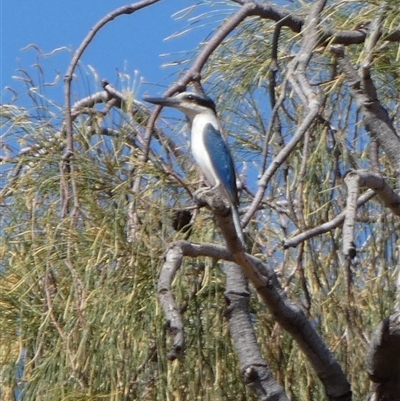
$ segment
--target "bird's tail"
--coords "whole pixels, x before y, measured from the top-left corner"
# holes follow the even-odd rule
[[[241,243],[244,250],[246,249],[244,238],[243,230],[242,229],[239,215],[237,207],[235,205],[231,204],[231,208],[233,220],[236,232],[239,239]]]

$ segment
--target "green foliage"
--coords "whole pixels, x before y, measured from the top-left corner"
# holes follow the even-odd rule
[[[60,157],[65,145],[58,123],[52,125],[45,116],[37,120],[27,111],[10,104],[3,109],[3,127],[10,127],[7,136],[14,145],[16,140],[32,150],[15,158],[10,156],[3,171],[2,206],[3,210],[1,252],[3,257],[0,285],[1,358],[2,373],[1,394],[6,398],[22,389],[22,400],[130,400],[205,399],[213,394],[214,399],[234,400],[239,392],[247,393],[239,379],[237,365],[225,324],[221,325],[224,311],[223,278],[217,267],[204,266],[202,262],[190,263],[176,281],[178,301],[187,308],[185,313],[187,352],[181,360],[171,363],[167,361],[166,329],[163,315],[157,302],[157,279],[165,247],[176,235],[170,227],[173,208],[188,204],[187,197],[155,160],[145,164],[139,160],[141,149],[132,142],[130,125],[125,114],[113,113],[106,122],[94,121],[95,116],[78,119],[75,124],[74,176],[79,200],[79,209],[76,216],[62,217]],[[126,213],[134,202],[140,219],[140,231],[132,241],[128,241],[129,223]],[[143,189],[138,195],[132,193],[131,186],[135,171],[140,168],[145,179]],[[118,129],[118,136],[102,136],[101,123]],[[197,223],[199,233],[205,223],[209,227],[210,217]]]
[[[169,363],[165,320],[156,298],[158,274],[167,244],[186,235],[171,230],[172,213],[191,204],[191,194],[197,187],[198,175],[185,158],[173,159],[161,137],[152,143],[149,161],[143,162],[143,146],[136,136],[143,132],[148,116],[145,111],[133,116],[127,107],[105,117],[96,111],[74,120],[74,170],[68,177],[60,169],[65,143],[59,106],[42,94],[39,84],[28,109],[10,101],[2,106],[1,119],[10,155],[4,157],[1,173],[0,300],[1,341],[0,345],[1,397],[11,400],[15,391],[23,390],[23,401],[92,400],[248,400],[257,399],[244,387],[224,316],[224,276],[215,260],[186,260],[174,283],[175,296],[184,310],[186,349],[181,359]],[[351,167],[368,167],[368,137],[359,124],[359,118],[346,84],[334,72],[330,55],[321,51],[310,64],[309,77],[324,97],[324,121],[317,121],[308,133],[308,144],[300,143],[268,185],[264,207],[251,222],[250,230],[255,243],[253,253],[273,266],[290,298],[304,309],[348,374],[356,400],[367,393],[369,384],[364,363],[369,336],[377,323],[391,312],[397,262],[398,221],[375,200],[362,207],[358,226],[358,262],[353,266],[351,294],[347,289],[346,272],[342,270],[340,226],[293,249],[282,250],[282,240],[327,222],[343,210],[345,203],[344,172]],[[292,136],[303,115],[297,98],[285,88],[282,72],[277,77],[276,95],[286,97],[279,115],[279,127],[266,137],[270,116],[269,85],[271,42],[273,22],[252,18],[241,26],[210,59],[203,79],[216,99],[221,118],[232,143],[242,177],[250,191],[241,195],[243,208],[250,203],[260,169],[262,150],[267,149],[267,166]],[[260,346],[276,377],[293,400],[321,400],[325,396],[320,382],[291,337],[280,329],[254,293],[252,304]],[[398,45],[383,43],[373,68],[381,100],[390,109],[398,86]],[[350,29],[376,12],[375,2],[345,2],[325,10],[326,21],[337,29]],[[195,220],[190,240],[201,242],[218,240],[210,215],[203,210]],[[279,61],[282,71],[297,49],[302,37],[285,29],[279,41]],[[76,213],[63,213],[62,190],[66,177],[75,183],[78,203]],[[144,177],[139,193],[132,190],[132,182],[139,172]],[[379,159],[388,178],[394,172],[382,153]],[[354,47],[348,51],[355,61],[364,58],[362,48]],[[177,131],[172,133],[159,123],[177,144],[186,145]],[[132,237],[131,212],[135,212],[140,228]],[[384,23],[389,27],[399,21],[397,8]],[[278,202],[288,202],[280,208]]]

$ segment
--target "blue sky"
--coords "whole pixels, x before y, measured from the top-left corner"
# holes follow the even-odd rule
[[[138,71],[139,76],[145,81],[136,92],[137,99],[141,99],[144,94],[159,95],[176,79],[176,73],[187,69],[188,65],[163,68],[163,63],[170,63],[185,57],[185,52],[196,49],[199,44],[206,39],[223,20],[233,12],[234,8],[215,0],[164,0],[131,15],[124,15],[108,23],[98,34],[83,55],[82,62],[87,74],[86,81],[80,77],[79,84],[73,87],[72,103],[101,89],[100,80],[104,78],[121,90],[118,81],[118,71],[123,71],[132,76]],[[63,78],[71,60],[71,52],[67,50],[60,51],[48,57],[41,57],[33,47],[22,50],[32,43],[44,53],[51,53],[54,49],[65,48],[76,50],[90,30],[97,22],[110,12],[124,5],[135,3],[124,0],[103,1],[99,0],[71,0],[65,1],[43,0],[0,0],[1,43],[0,88],[3,103],[9,102],[13,97],[13,92],[3,89],[9,86],[18,91],[17,106],[32,108],[32,101],[29,97],[24,83],[12,78],[22,74],[15,71],[20,68],[39,81],[36,63],[40,65],[44,72],[45,82],[53,82],[58,73],[61,78],[57,86],[45,88],[44,96],[55,102],[57,110],[61,111],[63,106]],[[171,16],[177,12],[197,5],[203,3],[179,21]],[[189,27],[189,32],[165,41],[166,38]],[[87,65],[93,66],[98,74],[98,83],[94,85],[95,79]],[[173,54],[162,58],[160,54]],[[197,16],[201,17],[193,20]]]
[[[116,82],[117,70],[133,74],[135,70],[148,82],[162,87],[145,86],[140,91],[162,93],[164,87],[172,82],[171,74],[178,70],[173,68],[161,68],[162,63],[174,61],[180,57],[175,53],[194,49],[199,42],[206,37],[216,25],[214,21],[219,21],[228,14],[218,12],[223,6],[215,6],[216,15],[214,19],[204,21],[205,27],[201,27],[203,20],[196,23],[197,28],[186,34],[164,42],[165,38],[187,27],[188,22],[184,20],[178,21],[170,16],[178,11],[197,4],[196,0],[166,0],[131,15],[124,15],[113,21],[103,28],[84,54],[83,64],[93,66],[98,73],[100,79],[105,78],[112,83]],[[22,51],[28,44],[36,44],[45,54],[65,46],[71,49],[76,49],[94,24],[109,12],[131,2],[124,0],[103,1],[95,0],[69,0],[64,2],[51,0],[0,0],[1,26],[1,90],[4,95],[5,86],[18,87],[18,82],[11,78],[20,67],[30,72],[36,70],[31,67],[37,60],[37,52],[32,48]],[[46,72],[46,79],[51,82],[57,71],[64,75],[71,57],[67,51],[62,51],[41,62]],[[210,10],[205,5],[194,11],[190,17]],[[165,58],[159,54],[173,53],[176,55]]]

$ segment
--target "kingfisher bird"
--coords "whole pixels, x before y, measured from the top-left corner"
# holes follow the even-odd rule
[[[213,190],[217,191],[222,198],[227,201],[231,209],[235,229],[243,248],[245,247],[244,238],[238,211],[239,201],[237,192],[236,175],[234,164],[229,148],[221,133],[221,129],[217,116],[215,103],[211,99],[204,95],[198,93],[188,92],[182,92],[174,96],[158,98],[152,97],[144,97],[145,101],[158,105],[170,107],[178,109],[188,117],[191,128],[191,150],[196,163],[205,177],[206,182]]]

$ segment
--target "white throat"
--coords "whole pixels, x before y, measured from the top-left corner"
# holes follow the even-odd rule
[[[196,114],[196,115],[191,118],[190,116],[192,136],[197,132],[202,132],[205,125],[209,123],[211,123],[215,129],[219,130],[220,132],[220,128],[219,123],[214,113],[210,110],[205,110],[204,112]]]

